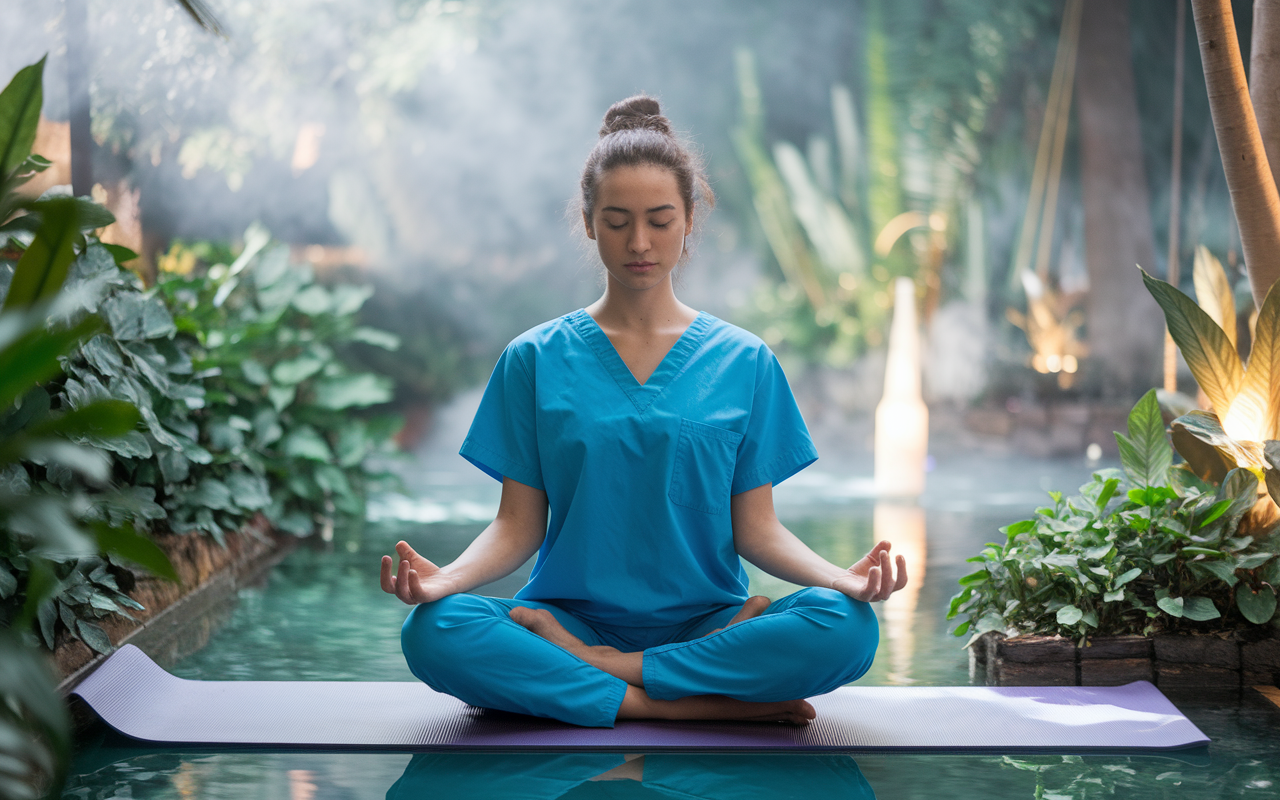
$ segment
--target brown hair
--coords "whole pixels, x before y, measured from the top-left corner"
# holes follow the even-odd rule
[[[677,139],[667,118],[662,114],[657,99],[644,95],[635,95],[612,105],[605,114],[597,143],[586,160],[581,180],[581,210],[589,226],[594,208],[599,181],[605,173],[617,167],[651,165],[668,169],[674,176],[688,216],[692,216],[699,198],[712,208],[715,200],[700,159],[688,146]]]

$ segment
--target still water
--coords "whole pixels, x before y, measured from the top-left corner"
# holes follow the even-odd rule
[[[1214,741],[1208,752],[1185,757],[1006,757],[986,755],[774,755],[586,754],[582,755],[303,753],[156,750],[97,730],[80,745],[64,798],[286,798],[296,800],[339,798],[908,798],[941,797],[1055,798],[1280,797],[1280,710],[1251,690],[1237,697],[1174,697],[1175,702]],[[464,463],[418,461],[408,479],[413,500],[388,498],[374,509],[377,520],[359,536],[338,534],[331,548],[300,548],[274,569],[263,586],[243,590],[233,614],[204,649],[173,668],[183,678],[218,680],[413,680],[399,651],[398,630],[407,609],[377,588],[377,559],[403,537],[434,561],[447,562],[460,552],[496,510],[498,484],[475,478]],[[1030,514],[1049,488],[1075,488],[1091,471],[1084,462],[962,458],[939,463],[919,505],[876,503],[870,496],[869,465],[814,466],[776,489],[779,517],[810,546],[833,562],[851,564],[878,538],[888,538],[908,559],[911,585],[879,608],[882,641],[876,663],[860,685],[968,684],[968,658],[943,617],[957,578],[970,571],[966,562],[1002,525]],[[779,597],[793,587],[749,568],[753,593]],[[510,597],[522,584],[527,568],[484,591]]]

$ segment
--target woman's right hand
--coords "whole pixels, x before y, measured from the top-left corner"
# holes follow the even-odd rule
[[[381,564],[381,587],[385,592],[393,594],[406,604],[413,605],[432,602],[460,591],[453,578],[429,560],[418,554],[404,540],[396,544],[398,563],[391,556],[383,556]]]

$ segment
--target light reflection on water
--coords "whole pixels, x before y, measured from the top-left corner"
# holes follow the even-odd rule
[[[1198,726],[1215,739],[1209,764],[1187,764],[1161,757],[1017,758],[947,755],[776,756],[649,755],[636,767],[621,768],[621,755],[443,755],[156,751],[111,736],[82,744],[65,797],[233,797],[237,798],[516,797],[872,797],[868,784],[885,797],[985,797],[1084,796],[1166,797],[1175,787],[1179,797],[1219,796],[1223,791],[1273,797],[1280,778],[1273,756],[1279,743],[1277,710],[1247,693],[1237,705],[1174,698]],[[440,470],[414,479],[415,500],[388,500],[377,505],[379,519],[357,538],[350,535],[328,551],[301,547],[273,571],[267,585],[244,590],[230,620],[201,651],[173,669],[179,676],[200,679],[317,680],[413,680],[399,651],[398,628],[407,611],[376,586],[376,563],[398,538],[407,538],[431,559],[446,563],[458,555],[496,510],[498,484]],[[1082,462],[1010,461],[978,463],[968,459],[942,464],[930,476],[930,489],[918,504],[877,503],[860,493],[861,477],[812,470],[777,488],[778,515],[803,540],[833,563],[850,564],[882,537],[908,558],[909,588],[878,608],[882,637],[876,663],[859,684],[967,684],[967,657],[943,617],[958,578],[970,570],[966,560],[1001,526],[1031,513],[1048,488],[1072,489],[1090,472]],[[795,588],[748,566],[753,592],[778,598]],[[530,565],[483,591],[509,597],[523,584]],[[618,768],[613,780],[588,780]]]

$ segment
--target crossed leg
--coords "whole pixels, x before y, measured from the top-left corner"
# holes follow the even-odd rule
[[[753,721],[776,721],[805,725],[817,715],[813,707],[803,699],[762,703],[745,701],[718,695],[694,695],[672,700],[661,700],[650,697],[643,687],[643,652],[623,652],[613,647],[601,645],[588,645],[565,629],[552,613],[544,609],[517,607],[510,611],[511,620],[564,649],[589,664],[629,683],[617,715],[619,719],[715,719]],[[748,599],[742,608],[725,627],[712,631],[710,635],[762,614],[771,604],[767,597],[757,596]]]

